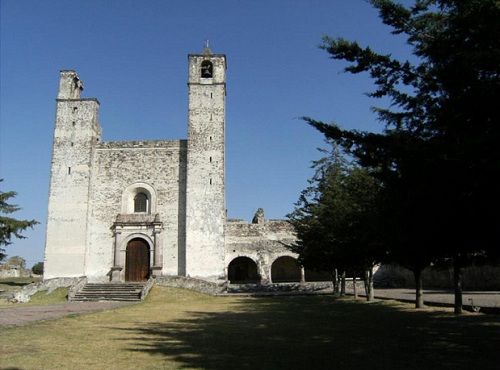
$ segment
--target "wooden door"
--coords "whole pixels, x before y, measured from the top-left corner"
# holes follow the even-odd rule
[[[126,253],[126,260],[125,281],[146,281],[149,277],[149,271],[150,257],[149,246],[147,242],[141,239],[133,239],[128,243]]]

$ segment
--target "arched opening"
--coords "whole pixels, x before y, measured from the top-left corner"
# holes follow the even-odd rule
[[[124,214],[141,213],[156,214],[156,192],[154,188],[148,184],[140,182],[128,186],[122,194],[122,202],[121,213]]]
[[[292,257],[288,256],[283,256],[276,259],[273,263],[271,267],[271,279],[273,283],[288,282],[300,282],[301,276],[301,269],[296,259]]]
[[[148,212],[148,206],[149,200],[147,195],[143,192],[140,192],[135,195],[134,200],[134,213],[138,213],[143,212],[145,213]]]
[[[256,263],[250,258],[246,257],[237,257],[231,261],[228,267],[228,279],[231,284],[236,284],[259,283],[260,281],[260,276],[259,276]]]
[[[127,244],[126,255],[125,281],[143,281],[148,280],[150,272],[150,251],[148,243],[144,239],[134,238]]]
[[[331,272],[326,271],[312,270],[314,269],[305,268],[305,281],[308,282],[332,281],[333,277]]]
[[[213,64],[208,60],[204,60],[201,64],[201,77],[204,78],[212,78],[213,76]]]

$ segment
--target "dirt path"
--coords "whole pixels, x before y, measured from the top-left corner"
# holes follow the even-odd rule
[[[63,317],[72,314],[101,311],[124,306],[132,303],[126,302],[69,302],[63,304],[39,306],[18,306],[10,308],[0,308],[0,326],[24,325],[36,321],[55,319]]]

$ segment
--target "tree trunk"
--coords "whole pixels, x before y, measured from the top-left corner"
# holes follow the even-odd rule
[[[461,268],[458,256],[457,255],[454,259],[453,267],[454,271],[454,291],[455,295],[454,306],[454,314],[462,314],[462,304],[463,306],[462,299],[462,268]]]
[[[412,272],[414,273],[415,285],[416,292],[415,303],[415,308],[422,308],[424,305],[423,301],[422,280],[422,270],[420,269],[416,269]]]
[[[353,289],[354,299],[357,299],[358,298],[357,287],[356,275],[354,273],[353,278]]]
[[[368,271],[369,270],[365,270],[364,273],[364,283],[365,295],[368,299],[369,294]]]
[[[335,294],[336,289],[337,291],[336,285],[337,283],[334,271],[332,271],[331,274],[332,288],[332,292],[334,296]]]
[[[340,294],[339,280],[338,271],[337,269],[334,269],[334,282],[335,280],[334,287],[334,296],[339,296]]]
[[[373,301],[374,299],[374,294],[373,277],[373,268],[370,268],[369,271],[369,275],[368,273],[369,279],[369,301]]]
[[[365,270],[365,287],[366,297],[367,301],[373,301],[374,299],[373,280],[373,272],[372,268]]]
[[[345,296],[346,292],[346,273],[344,270],[341,275],[341,285],[340,294],[341,296]]]

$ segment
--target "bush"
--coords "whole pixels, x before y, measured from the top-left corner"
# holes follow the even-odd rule
[[[37,262],[32,268],[32,272],[37,275],[42,275],[43,273],[43,262]]]

